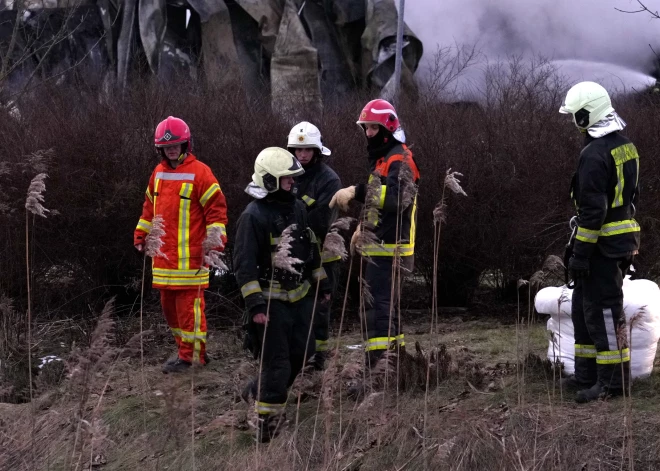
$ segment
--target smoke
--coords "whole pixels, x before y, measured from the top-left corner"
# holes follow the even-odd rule
[[[512,55],[522,55],[526,57],[541,56],[551,60],[569,80],[607,80],[608,74],[613,86],[627,88],[648,85],[652,80],[650,74],[654,72],[654,54],[650,46],[660,54],[660,20],[655,20],[648,13],[628,14],[617,11],[616,8],[630,11],[640,9],[637,0],[558,0],[533,2],[522,0],[408,0],[405,6],[405,18],[407,23],[423,42],[425,50],[420,69],[422,75],[429,70],[438,47],[469,45],[476,45],[483,57],[490,61],[502,59]],[[653,9],[660,7],[660,0],[646,0],[648,6]]]

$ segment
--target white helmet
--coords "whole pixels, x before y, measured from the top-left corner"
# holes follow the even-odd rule
[[[614,111],[609,95],[605,88],[594,82],[585,81],[574,85],[567,93],[564,104],[560,107],[559,112],[565,114],[572,114],[575,123],[578,128],[587,129],[607,116]]]
[[[280,187],[280,177],[287,176],[297,176],[303,174],[304,170],[299,162],[291,153],[284,149],[277,147],[269,147],[260,152],[255,161],[252,179],[255,184],[270,193],[277,191]]]
[[[315,148],[319,150],[323,156],[327,156],[331,155],[331,151],[322,145],[322,138],[319,129],[314,125],[308,122],[303,121],[295,125],[291,130],[288,137],[288,148]]]

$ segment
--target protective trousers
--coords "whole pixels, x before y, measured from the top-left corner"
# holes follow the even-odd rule
[[[372,299],[365,300],[366,308],[366,359],[368,367],[373,367],[384,351],[394,346],[405,347],[404,335],[400,331],[398,308],[399,287],[397,283],[392,284],[394,257],[373,257],[363,259],[364,279],[368,286]],[[395,273],[395,281],[400,273]]]
[[[337,280],[339,269],[338,262],[333,262],[322,264],[331,283],[331,301],[323,304],[317,301],[316,311],[314,314],[314,334],[316,341],[316,352],[327,352],[329,348],[329,335],[331,316],[331,306],[334,299],[337,288]]]
[[[164,315],[172,332],[178,347],[178,355],[180,359],[191,362],[205,363],[205,348],[207,329],[205,311],[204,291],[198,288],[193,289],[161,289],[161,303]]]
[[[265,329],[263,325],[258,325],[258,331],[261,342],[265,333],[265,340],[262,351],[262,366],[260,384],[260,391],[257,396],[256,408],[259,415],[276,415],[284,412],[288,389],[301,369],[304,361],[315,353],[313,332],[310,333],[311,318],[314,301],[313,297],[308,296],[294,303],[271,300],[268,312],[269,321]]]
[[[623,293],[622,289],[623,279],[631,263],[631,259],[618,259],[606,257],[596,250],[590,259],[590,276],[576,280],[572,298],[572,319],[575,335],[575,375],[578,382],[588,387],[598,383],[604,388],[619,389],[628,382],[630,356],[627,342],[628,336],[623,308]]]

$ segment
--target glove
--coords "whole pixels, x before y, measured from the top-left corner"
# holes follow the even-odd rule
[[[330,208],[337,206],[343,211],[347,211],[349,202],[355,198],[356,186],[351,186],[339,190],[335,193],[330,202],[329,205]]]
[[[351,238],[350,245],[350,251],[351,255],[355,255],[355,247],[358,239],[359,239],[361,232],[361,225],[358,225]]]
[[[585,258],[574,255],[570,258],[568,267],[570,272],[573,279],[574,280],[585,278],[589,276],[589,260]]]

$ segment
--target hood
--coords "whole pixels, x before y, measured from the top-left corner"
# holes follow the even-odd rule
[[[589,135],[594,138],[600,138],[613,132],[620,131],[624,129],[626,125],[625,121],[614,111],[613,111],[587,129]]]
[[[257,185],[253,182],[250,182],[244,190],[247,194],[256,199],[261,199],[265,198],[268,194],[268,192],[264,189]]]

